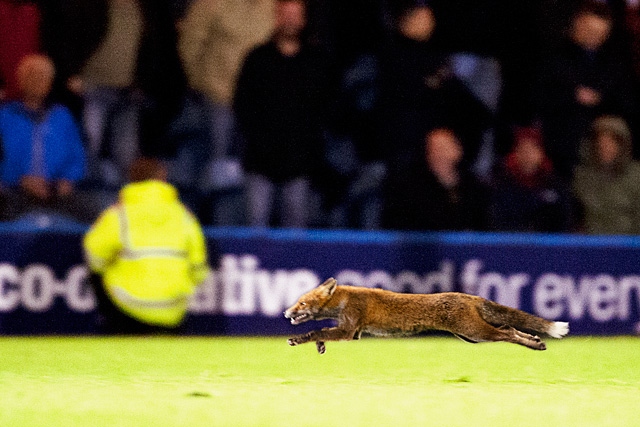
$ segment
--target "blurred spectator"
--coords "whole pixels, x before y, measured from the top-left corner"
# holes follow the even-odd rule
[[[124,178],[130,164],[139,154],[139,124],[142,105],[142,96],[135,88],[137,61],[144,29],[144,17],[139,0],[105,0],[107,6],[101,19],[105,27],[103,35],[95,50],[83,65],[78,76],[72,76],[71,86],[82,94],[84,99],[83,121],[88,140],[88,151],[92,178],[97,178],[100,183],[107,183],[115,188],[124,183]]]
[[[386,228],[405,230],[485,230],[487,225],[486,211],[488,206],[486,191],[474,177],[461,168],[463,153],[462,145],[452,130],[444,128],[437,128],[427,133],[424,142],[424,154],[400,175],[389,180],[385,195],[384,223]]]
[[[208,273],[206,248],[203,233],[197,220],[179,201],[176,189],[166,182],[167,171],[158,160],[142,158],[136,161],[131,167],[130,178],[131,182],[120,191],[119,203],[106,210],[93,225],[84,237],[83,244],[91,274],[90,281],[96,294],[103,331],[110,333],[150,333],[176,330],[183,321],[187,311],[189,298],[196,287],[204,281]]]
[[[631,160],[631,135],[628,125],[622,118],[613,116],[603,116],[594,121],[591,128],[591,133],[584,146],[584,160],[576,170],[573,186],[574,191],[581,208],[581,229],[590,234],[640,234],[640,163]]]
[[[305,42],[303,34],[306,25],[305,4],[303,0],[278,0],[275,9],[276,29],[270,41],[259,46],[250,53],[243,64],[236,91],[234,105],[239,127],[246,144],[243,157],[243,166],[247,173],[248,223],[253,226],[269,226],[277,191],[281,197],[280,214],[280,224],[286,227],[306,227],[308,219],[309,195],[312,174],[322,161],[324,151],[321,132],[325,106],[327,67],[324,55]]]
[[[191,144],[185,150],[202,152],[189,170],[180,173],[195,175],[189,178],[212,196],[213,203],[211,217],[213,223],[217,225],[234,225],[242,220],[236,211],[240,210],[235,202],[242,187],[243,173],[239,162],[235,123],[232,107],[232,99],[239,71],[246,54],[260,43],[264,43],[270,36],[273,30],[273,14],[274,0],[195,0],[187,9],[184,18],[180,23],[179,49],[188,79],[190,87],[203,94],[206,98],[192,96],[190,108],[203,110],[201,114],[207,125],[205,147],[194,147],[199,141],[190,140]]]
[[[568,185],[554,173],[553,166],[545,152],[540,129],[536,127],[522,127],[515,129],[513,147],[502,163],[497,168],[493,181],[491,200],[491,229],[505,231],[540,232],[557,232],[568,231],[570,226],[570,201]]]
[[[545,60],[541,77],[540,104],[545,137],[549,154],[560,175],[569,177],[578,161],[579,145],[593,119],[602,114],[616,114],[628,119],[633,115],[634,101],[626,66],[626,61],[615,54],[608,42],[612,27],[612,18],[610,10],[605,3],[587,2],[580,7],[573,16],[568,39],[562,49],[556,54]]]
[[[437,34],[441,28],[436,19],[435,3],[410,0],[389,3],[394,20],[393,36],[379,49],[370,45],[346,67],[340,85],[337,119],[328,146],[332,175],[335,179],[332,196],[338,200],[330,222],[366,228],[380,227],[380,188],[387,171],[392,175],[399,173],[417,157],[421,157],[424,132],[435,126],[446,125],[455,127],[464,143],[466,163],[476,163],[479,172],[488,169],[493,154],[489,143],[482,152],[483,165],[479,164],[479,148],[485,140],[484,130],[490,125],[491,115],[496,112],[500,87],[499,65],[493,59],[470,54],[461,54],[451,57],[441,47],[443,39]],[[354,8],[350,2],[344,9]]]
[[[80,220],[87,221],[93,220],[95,212],[90,203],[84,196],[76,191],[76,183],[83,177],[85,169],[85,158],[79,129],[73,117],[67,108],[58,104],[49,104],[47,100],[55,74],[53,63],[48,57],[40,55],[27,55],[19,64],[16,80],[21,97],[19,101],[9,102],[0,108],[0,140],[2,144],[3,159],[0,165],[0,178],[7,195],[7,205],[6,218],[12,219],[32,210],[43,210],[63,213]]]
[[[14,100],[19,98],[19,88],[15,78],[18,65],[25,55],[37,53],[40,49],[40,33],[41,13],[38,3],[33,0],[0,0],[0,101],[5,99]]]
[[[166,3],[149,0],[105,0],[106,7],[87,8],[88,12],[99,14],[89,18],[104,33],[97,46],[80,68],[80,74],[68,78],[69,87],[82,94],[84,101],[84,126],[89,140],[88,152],[92,174],[104,183],[116,187],[124,182],[129,165],[140,153],[157,156],[174,154],[165,136],[171,121],[178,111],[184,94],[185,81],[177,51],[177,38],[171,10]],[[78,22],[68,22],[69,28],[79,30],[61,34],[64,40],[80,36],[86,22],[82,22],[82,14],[78,13],[66,18],[76,18]]]
[[[218,111],[214,114],[212,126],[214,131],[221,140],[215,140],[214,155],[224,155],[230,142],[231,134],[230,128],[232,117],[217,117],[232,115],[231,104],[238,74],[246,54],[259,44],[266,42],[273,30],[273,14],[274,0],[242,1],[216,0],[195,0],[189,7],[180,25],[180,38],[179,42],[180,52],[188,78],[191,87],[206,94]]]
[[[490,116],[487,109],[454,74],[447,54],[439,49],[434,35],[437,30],[436,18],[431,8],[424,1],[400,1],[394,14],[396,18],[396,29],[389,43],[384,47],[380,56],[380,76],[379,123],[383,145],[391,162],[391,174],[421,155],[423,143],[423,136],[427,130],[442,125],[455,128],[463,145],[466,163],[472,163],[480,146],[482,132],[487,127]]]

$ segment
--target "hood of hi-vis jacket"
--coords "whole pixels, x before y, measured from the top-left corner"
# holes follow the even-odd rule
[[[159,181],[151,180],[127,185],[121,190],[119,203],[106,210],[86,234],[83,243],[88,263],[91,270],[102,275],[106,291],[116,305],[128,314],[146,323],[168,326],[174,326],[180,323],[186,313],[189,298],[197,285],[204,281],[208,272],[205,241],[200,225],[192,214],[179,202],[176,189],[169,184]]]

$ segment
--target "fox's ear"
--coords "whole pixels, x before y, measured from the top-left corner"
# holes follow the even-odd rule
[[[335,291],[337,285],[337,281],[333,278],[330,278],[318,286],[321,288],[324,294],[328,297],[332,295]]]

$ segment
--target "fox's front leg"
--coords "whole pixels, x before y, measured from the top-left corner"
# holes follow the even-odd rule
[[[349,340],[353,339],[355,332],[350,330],[338,327],[334,327],[332,328],[324,328],[318,331],[311,331],[305,334],[290,338],[288,341],[289,345],[294,346],[306,343],[314,340],[316,343],[318,353],[323,354],[326,350],[324,341],[332,341]]]
[[[302,335],[295,337],[289,339],[288,342],[290,346],[294,346],[305,343],[310,341],[312,340],[308,338],[309,333],[308,334]],[[316,341],[316,345],[318,353],[320,354],[324,354],[326,350],[325,343],[322,341]]]
[[[290,346],[294,346],[302,344],[309,342],[313,340],[312,335],[318,331],[312,331],[310,332],[305,334],[292,337],[288,339],[288,343]]]
[[[305,343],[315,340],[311,337],[313,333],[318,333],[321,331],[313,331],[306,334],[290,338],[288,342],[290,346],[294,346]],[[317,350],[319,354],[324,354],[326,350],[325,343],[317,340],[316,343]]]

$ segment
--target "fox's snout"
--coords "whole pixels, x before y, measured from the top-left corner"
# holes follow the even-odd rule
[[[288,319],[292,318],[295,314],[297,310],[296,311],[296,307],[298,304],[296,302],[296,304],[290,307],[283,312],[284,317]]]
[[[284,312],[284,317],[291,320],[291,324],[296,325],[312,319],[313,317],[310,311],[306,310],[299,310],[294,306]]]

